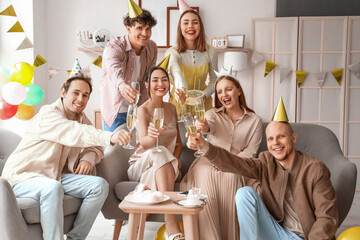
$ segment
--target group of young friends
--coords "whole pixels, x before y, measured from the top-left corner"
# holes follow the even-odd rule
[[[255,157],[262,138],[262,122],[252,109],[247,106],[243,90],[238,80],[228,71],[223,69],[218,73],[216,51],[206,41],[204,28],[200,15],[183,1],[179,0],[181,14],[178,25],[177,44],[169,49],[165,55],[170,55],[169,70],[155,66],[157,58],[157,45],[150,40],[152,28],[157,23],[150,13],[129,0],[129,13],[123,18],[128,35],[113,39],[106,46],[103,57],[103,77],[101,83],[101,108],[104,131],[96,130],[83,112],[92,91],[91,80],[83,75],[72,76],[65,81],[61,89],[61,98],[54,103],[43,107],[35,117],[19,145],[6,162],[2,175],[12,186],[16,197],[29,197],[40,201],[40,215],[44,239],[49,240],[63,239],[63,213],[62,204],[64,193],[84,199],[72,228],[66,239],[85,239],[107,196],[108,184],[103,178],[91,175],[95,166],[104,156],[102,147],[116,144],[125,145],[132,140],[131,134],[124,130],[114,131],[126,121],[127,110],[130,105],[138,105],[136,127],[136,149],[129,161],[128,176],[130,180],[139,181],[153,190],[164,191],[174,191],[175,180],[181,180],[180,189],[185,190],[197,187],[208,196],[207,203],[198,215],[200,239],[334,239],[339,222],[336,194],[331,184],[329,170],[322,162],[295,150],[296,135],[286,119],[270,122],[266,129],[266,139],[268,150]],[[206,142],[199,132],[195,137],[188,137],[187,146],[191,149],[200,149],[205,155],[195,159],[185,177],[180,176],[182,144],[177,122],[181,103],[185,102],[187,90],[200,89],[204,94],[206,112],[203,120],[196,119],[197,130],[208,135]],[[176,215],[165,215],[167,239],[186,239],[179,227]],[[155,108],[162,108],[164,113],[164,123],[161,129],[156,128],[152,121]],[[131,82],[138,82],[141,89],[133,89]],[[161,151],[152,151],[158,142]],[[169,103],[163,99],[170,92]],[[215,97],[215,107],[212,98],[213,93]]]

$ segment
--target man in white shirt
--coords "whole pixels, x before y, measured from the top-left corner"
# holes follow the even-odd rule
[[[9,156],[2,173],[2,177],[8,181],[12,187],[17,198],[32,198],[40,202],[40,219],[44,240],[58,240],[63,239],[63,201],[64,193],[84,200],[79,210],[73,227],[68,234],[67,239],[85,239],[108,194],[108,184],[103,178],[89,175],[93,172],[95,164],[101,161],[104,154],[102,147],[118,143],[122,145],[127,144],[132,138],[130,134],[124,130],[114,133],[98,130],[94,127],[83,112],[86,106],[92,90],[91,79],[78,75],[65,80],[61,90],[61,98],[52,104],[43,106],[33,120],[30,127],[13,153]]]

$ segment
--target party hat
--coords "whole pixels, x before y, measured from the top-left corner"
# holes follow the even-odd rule
[[[73,77],[79,76],[83,76],[83,72],[78,59],[76,59],[74,65],[74,66],[70,74],[70,78]]]
[[[188,10],[192,10],[191,6],[190,8],[189,5],[183,0],[178,0],[178,4],[180,12],[180,14],[181,14],[186,11]]]
[[[134,18],[140,15],[143,11],[133,0],[128,0],[128,6],[129,16],[130,18]]]
[[[214,72],[218,79],[219,78],[222,76],[230,76],[235,77],[232,74],[232,65],[229,70],[226,70],[222,65],[220,71],[221,72],[218,72],[214,70]]]
[[[280,98],[278,105],[272,119],[272,121],[283,122],[287,122],[289,121],[287,115],[283,102],[282,98]]]
[[[168,67],[170,58],[170,54],[166,56],[157,66],[163,68],[167,73],[168,71]]]

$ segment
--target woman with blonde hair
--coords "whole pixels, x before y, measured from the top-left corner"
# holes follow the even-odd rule
[[[223,148],[236,155],[244,157],[255,157],[262,138],[262,125],[260,117],[255,114],[254,111],[247,106],[243,90],[238,80],[234,77],[229,74],[224,74],[217,79],[215,86],[215,107],[205,113],[205,119],[201,122],[196,120],[196,125],[197,129],[207,134],[208,141],[212,144]],[[187,174],[181,182],[181,190],[188,189],[195,187],[201,188],[201,192],[208,195],[208,203],[198,215],[200,236],[201,239],[225,239],[229,240],[234,239],[238,240],[240,236],[238,222],[236,217],[235,196],[237,189],[246,185],[250,185],[255,189],[259,190],[259,185],[257,181],[230,173],[221,172],[204,157],[200,157],[193,162]]]

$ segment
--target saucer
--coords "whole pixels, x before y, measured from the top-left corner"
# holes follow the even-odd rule
[[[187,200],[180,200],[176,202],[178,204],[184,207],[191,208],[201,207],[201,206],[205,204],[205,202],[201,200],[196,201],[192,202],[188,202]]]

